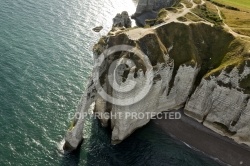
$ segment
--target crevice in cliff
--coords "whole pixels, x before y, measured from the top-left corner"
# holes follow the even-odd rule
[[[243,79],[240,81],[240,87],[243,88],[245,93],[250,94],[250,75],[247,76]]]
[[[212,103],[206,104],[206,107],[203,108],[203,110],[207,110],[207,111],[204,115],[201,122],[203,124],[205,121],[207,117],[211,112],[213,110],[211,106],[213,105],[214,101],[212,101],[212,98],[211,98],[214,91],[215,87],[211,87],[210,93],[206,96],[208,96],[207,100],[209,101],[206,101],[207,103],[210,102]]]
[[[229,128],[225,125],[219,122],[213,122],[214,127],[218,129],[224,133],[231,136],[235,135],[237,132],[233,132],[229,130]]]
[[[168,96],[170,92],[174,85],[175,79],[175,78],[177,74],[178,69],[174,69],[176,68],[174,65],[174,68],[171,79],[169,83],[168,91],[167,92],[167,96]],[[178,68],[179,68],[179,67],[178,66]]]
[[[244,101],[244,103],[243,101],[244,107],[243,105],[241,110],[238,114],[232,121],[230,124],[231,127],[234,127],[239,121],[242,116],[246,116],[244,114],[244,110],[248,109],[247,108],[247,105],[250,98],[250,96],[248,96]]]

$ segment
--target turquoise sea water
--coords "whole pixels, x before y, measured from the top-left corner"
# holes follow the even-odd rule
[[[99,126],[97,121],[90,119],[86,122],[85,139],[81,148],[73,154],[63,155],[60,150],[60,143],[69,125],[68,113],[73,113],[82,94],[89,74],[92,68],[92,56],[91,49],[94,43],[111,28],[112,20],[116,13],[126,10],[131,14],[135,11],[135,2],[131,0],[100,0],[96,1],[78,0],[0,0],[0,6],[0,162],[0,166],[11,165],[17,166],[26,165],[39,165],[43,166],[66,165],[120,166],[145,165],[184,165],[188,166],[211,165],[218,165],[212,160],[197,152],[190,149],[182,143],[171,138],[151,124],[139,130],[125,141],[117,146],[111,146],[109,132]],[[104,29],[100,34],[92,32],[92,27],[103,25]]]

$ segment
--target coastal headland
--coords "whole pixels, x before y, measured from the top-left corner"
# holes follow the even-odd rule
[[[239,20],[232,20],[228,10],[239,16],[249,13],[246,7],[234,6],[215,1],[193,0],[170,0],[165,3],[161,1],[146,1],[139,0],[137,10],[132,17],[137,21],[138,26],[132,27],[127,12],[123,12],[115,17],[113,27],[107,35],[101,37],[97,44],[93,47],[94,59],[94,67],[86,90],[77,109],[77,113],[83,113],[89,110],[90,105],[94,103],[94,112],[111,116],[98,117],[103,127],[109,127],[112,131],[111,143],[115,144],[119,143],[125,139],[137,129],[147,124],[152,117],[135,119],[127,114],[134,112],[141,113],[151,112],[157,114],[162,112],[183,109],[181,120],[158,119],[153,121],[165,131],[192,146],[228,164],[235,165],[250,165],[249,160],[250,130],[250,39],[248,25]],[[70,128],[66,133],[64,150],[73,150],[78,147],[82,140],[82,130],[84,126],[84,120],[75,117],[72,122]],[[114,114],[119,114],[122,118],[110,118]],[[250,20],[250,17],[244,17],[244,21]]]

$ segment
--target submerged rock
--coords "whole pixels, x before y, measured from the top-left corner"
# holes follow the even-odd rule
[[[103,28],[102,26],[98,26],[92,29],[92,30],[96,32],[100,32]]]

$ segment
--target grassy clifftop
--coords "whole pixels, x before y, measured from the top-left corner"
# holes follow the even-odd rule
[[[170,57],[174,59],[176,71],[180,65],[185,64],[197,63],[201,68],[200,72],[197,79],[197,84],[203,76],[207,77],[221,71],[223,69],[228,66],[242,66],[240,65],[250,58],[250,54],[249,50],[250,46],[248,42],[241,41],[233,36],[222,29],[209,26],[205,24],[191,24],[188,26],[184,24],[176,23],[171,23],[160,27],[156,29],[156,31],[163,44],[168,48],[172,46],[174,47],[169,53]]]
[[[235,7],[239,8],[250,9],[250,1],[248,0],[213,0],[213,1],[226,5]]]
[[[208,0],[206,3],[209,8],[211,9],[217,6],[223,18],[223,20],[227,25],[231,27],[233,31],[240,34],[250,36],[250,1],[248,0]]]

